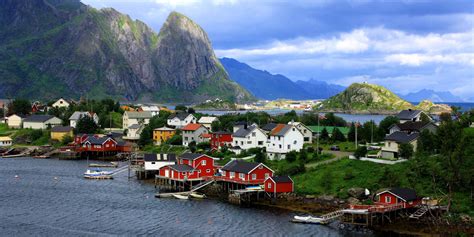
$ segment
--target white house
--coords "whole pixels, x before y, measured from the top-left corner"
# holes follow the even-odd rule
[[[71,127],[76,128],[76,127],[78,120],[79,120],[84,117],[87,116],[93,119],[93,121],[97,124],[99,124],[99,118],[97,114],[92,112],[89,112],[75,111],[70,117],[69,119]]]
[[[56,101],[56,102],[52,104],[52,107],[60,108],[62,107],[66,108],[70,106],[70,103],[65,100],[66,99],[61,98],[60,99]]]
[[[0,136],[0,147],[7,147],[12,145],[13,144],[13,140],[10,137],[6,136]]]
[[[149,106],[148,106],[145,105],[140,107],[140,110],[144,112],[149,112],[153,115],[151,116],[155,116],[159,115],[160,109],[159,107],[155,105]]]
[[[151,113],[152,112],[141,112],[125,111],[122,117],[123,122],[122,120],[123,129],[127,129],[134,124],[143,125],[149,124],[150,119],[153,117]]]
[[[426,115],[426,117],[430,118],[431,121],[431,118],[422,111],[420,110],[415,110],[410,109],[406,110],[401,110],[397,116],[399,119],[401,124],[402,123],[409,121],[415,122],[423,120],[422,119],[422,114]]]
[[[123,139],[128,140],[139,140],[140,138],[140,136],[145,126],[146,125],[140,124],[132,124],[132,125],[128,127],[127,131],[126,136],[123,137]]]
[[[204,137],[201,135],[205,134],[208,134],[209,132],[207,128],[200,124],[192,123],[187,125],[181,129],[182,131],[183,146],[188,146],[189,144],[190,143],[194,141],[194,142],[199,143],[204,142]]]
[[[7,117],[7,123],[8,127],[13,128],[21,128],[23,123],[24,117],[25,116],[14,114]]]
[[[46,129],[49,127],[59,126],[62,124],[62,120],[54,116],[50,115],[33,115],[28,117],[23,120],[23,128],[38,129]]]
[[[244,126],[237,130],[237,131],[233,133],[232,138],[233,136],[232,144],[233,150],[237,149],[246,150],[252,148],[261,147],[265,147],[265,144],[267,140],[267,137],[264,131],[257,126],[253,125],[248,127]]]
[[[308,143],[311,144],[312,142],[312,136],[313,138],[312,130],[304,124],[300,122],[295,122],[291,121],[287,124],[295,126],[303,135],[304,137],[304,143]]]
[[[414,133],[410,133],[399,131],[397,131],[393,133],[386,136],[385,139],[384,147],[382,147],[381,152],[381,156],[384,158],[398,158],[399,156],[399,151],[400,145],[404,143],[408,143],[412,145],[414,150],[415,151],[416,151],[417,145],[417,141],[419,137],[419,133],[415,132]]]
[[[176,161],[176,155],[174,154],[145,154],[144,157],[144,161],[145,161],[144,165],[145,171],[157,171],[161,168],[167,165],[174,165]]]
[[[199,119],[198,123],[204,125],[207,129],[211,130],[211,126],[214,121],[218,121],[218,118],[216,117],[208,116],[204,116]]]
[[[168,126],[172,126],[176,128],[182,128],[191,123],[195,123],[197,122],[197,118],[193,115],[188,113],[175,113],[177,114],[170,115],[170,116],[167,121]]]
[[[279,124],[270,132],[266,150],[268,157],[272,160],[277,159],[281,159],[285,158],[286,153],[293,151],[299,151],[303,148],[304,138],[303,134],[295,126],[286,124]]]

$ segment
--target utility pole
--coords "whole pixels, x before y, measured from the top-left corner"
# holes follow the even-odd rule
[[[373,142],[373,126],[374,122],[375,121],[371,120],[371,145]]]
[[[356,122],[355,125],[355,146],[357,150],[358,146],[358,138],[357,140],[358,135],[357,137],[357,132],[358,122]]]
[[[320,120],[319,116],[320,116],[318,112],[317,117],[317,126],[318,124],[317,131],[317,157],[319,157],[319,142],[320,130],[319,132],[320,128]]]

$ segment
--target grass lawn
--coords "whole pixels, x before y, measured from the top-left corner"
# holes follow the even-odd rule
[[[2,124],[4,123],[0,124],[0,136],[7,136],[12,134],[15,130],[9,128],[7,124]]]
[[[395,187],[406,187],[416,189],[419,196],[437,196],[433,191],[430,178],[424,177],[416,179],[414,177],[410,165],[411,160],[406,162],[390,165],[379,164],[367,161],[353,160],[345,158],[344,159],[312,168],[303,173],[296,175],[292,177],[295,183],[295,189],[297,193],[305,194],[328,195],[334,195],[340,198],[348,198],[347,189],[354,187],[368,188],[372,193],[382,188]],[[453,208],[461,212],[474,216],[474,204],[470,200],[469,193],[454,193],[455,199],[453,202]]]
[[[141,149],[142,151],[150,153],[170,153],[181,154],[187,150],[187,148],[183,146],[172,146],[167,144],[163,144],[159,146],[152,145],[148,145]]]
[[[354,142],[347,141],[343,142],[334,142],[320,141],[320,147],[322,147],[324,151],[325,150],[330,150],[330,147],[334,145],[340,146],[339,147],[342,152],[343,151],[352,152],[356,151]],[[314,142],[311,146],[316,149],[317,146],[316,141],[312,141]]]

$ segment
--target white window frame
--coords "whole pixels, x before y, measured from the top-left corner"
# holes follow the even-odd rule
[[[385,196],[385,203],[391,203],[391,196]]]

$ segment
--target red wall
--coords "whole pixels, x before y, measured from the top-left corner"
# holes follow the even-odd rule
[[[203,156],[199,158],[194,160],[192,166],[198,170],[202,171],[201,172],[199,176],[200,177],[212,177],[214,174],[214,160],[211,158],[207,156]],[[202,161],[206,160],[206,165],[202,165]],[[209,173],[208,171],[209,169]]]
[[[257,177],[256,177],[255,181],[260,181],[263,183],[266,177],[265,178],[265,173],[269,173],[269,177],[273,176],[273,172],[269,169],[264,166],[261,167],[263,167],[262,169],[258,168],[254,169],[250,174],[245,174],[245,181],[253,181],[252,178],[252,174],[256,174]],[[231,180],[242,181],[239,176],[239,174],[238,172],[234,172],[235,174],[234,178]],[[230,171],[225,170],[225,177],[230,179]]]
[[[385,205],[392,205],[398,203],[404,203],[404,207],[407,208],[409,208],[417,205],[421,203],[421,199],[413,200],[415,201],[406,202],[400,199],[397,201],[398,198],[394,195],[388,192],[386,192],[379,195],[379,203]],[[391,198],[390,202],[386,202],[386,197],[391,197]]]
[[[221,147],[227,144],[232,143],[232,134],[212,134],[211,137],[211,147],[212,149],[216,149],[220,146]]]
[[[265,192],[272,193],[276,192],[277,193],[282,193],[293,192],[293,183],[279,183],[275,184],[275,183],[273,180],[269,179],[267,179],[264,184],[264,186]],[[271,184],[271,188],[268,187],[268,184]]]

